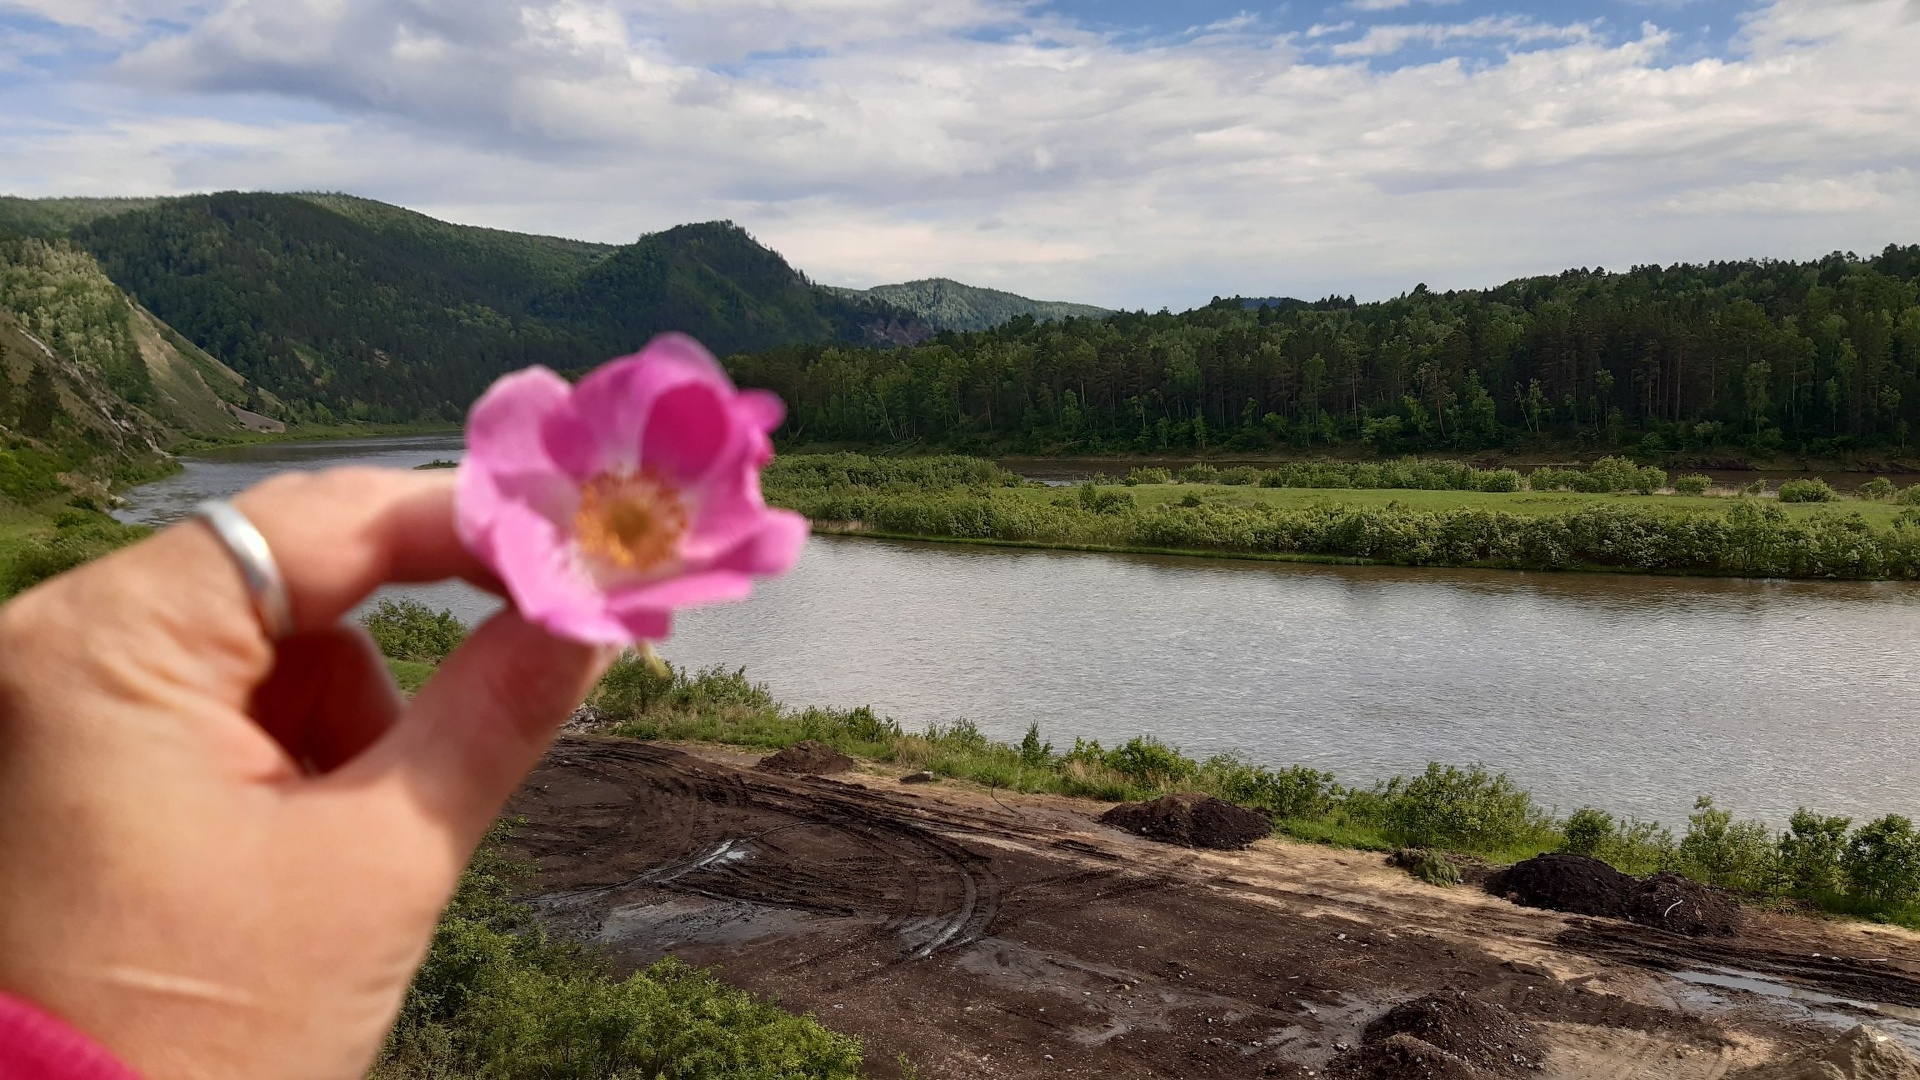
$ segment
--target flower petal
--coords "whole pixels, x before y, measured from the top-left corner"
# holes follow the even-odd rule
[[[708,382],[689,381],[665,391],[655,399],[644,431],[640,460],[644,465],[682,489],[702,488],[711,473],[740,437],[750,433],[735,430],[735,415],[728,405],[731,389]]]
[[[574,570],[565,538],[553,523],[526,507],[510,503],[504,506],[491,534],[494,569],[501,575],[518,610],[530,621],[558,635],[588,643],[617,645],[629,641],[626,626],[608,612],[604,596]]]

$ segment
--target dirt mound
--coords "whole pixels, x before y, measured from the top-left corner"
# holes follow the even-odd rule
[[[1163,842],[1216,850],[1240,850],[1272,833],[1272,821],[1265,815],[1201,793],[1178,793],[1145,803],[1122,804],[1108,811],[1098,819],[1103,824]]]
[[[1859,1026],[1829,1045],[1814,1048],[1781,1061],[1737,1074],[1739,1080],[1920,1080],[1920,1061],[1886,1035],[1866,1026]]]
[[[1593,857],[1567,854],[1544,854],[1488,876],[1486,891],[1523,905],[1578,914],[1620,918],[1690,936],[1733,933],[1738,921],[1738,906],[1718,892],[1675,873],[1663,872],[1641,881]]]
[[[816,740],[804,740],[763,759],[755,766],[760,770],[787,774],[828,775],[849,771],[855,764],[850,757]]]
[[[1329,1063],[1327,1075],[1334,1080],[1402,1080],[1406,1078],[1427,1078],[1431,1080],[1482,1080],[1490,1074],[1458,1057],[1413,1036],[1396,1034],[1380,1042],[1350,1050]]]
[[[1623,918],[1628,908],[1628,898],[1637,881],[1600,860],[1585,856],[1565,854],[1544,854],[1492,874],[1485,884],[1486,891],[1527,906],[1570,913]]]
[[[1539,1069],[1546,1052],[1534,1027],[1498,1005],[1478,1001],[1457,990],[1444,990],[1397,1005],[1368,1025],[1363,1034],[1363,1046],[1383,1046],[1396,1036],[1409,1036],[1480,1069],[1503,1075],[1519,1075]]]
[[[1663,872],[1636,883],[1632,895],[1628,918],[1636,922],[1689,936],[1728,935],[1734,932],[1740,919],[1737,905],[1720,893],[1674,872]]]

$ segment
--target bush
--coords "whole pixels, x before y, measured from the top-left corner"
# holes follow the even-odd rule
[[[1844,860],[1847,850],[1847,835],[1851,820],[1844,817],[1822,817],[1802,807],[1790,818],[1789,829],[1778,839],[1777,856],[1781,885],[1794,895],[1810,898],[1820,897],[1839,892],[1842,886]]]
[[[435,931],[429,954],[409,989],[401,1013],[373,1073],[375,1080],[426,1080],[440,1077],[681,1080],[722,1075],[777,1080],[850,1080],[859,1075],[862,1055],[858,1040],[830,1032],[810,1017],[797,1017],[671,959],[622,980],[611,978],[599,953],[548,938],[528,906],[512,899],[513,884],[529,871],[504,856],[505,827],[495,827],[481,847]]]
[[[1920,901],[1920,833],[1916,833],[1910,819],[1890,814],[1861,827],[1849,841],[1843,863],[1850,892],[1861,898],[1886,904],[1901,904]]]
[[[1264,811],[1275,819],[1310,819],[1326,814],[1332,807],[1337,790],[1333,775],[1301,766],[1294,766],[1276,771],[1253,765],[1233,755],[1220,755],[1209,760],[1200,769],[1201,783],[1225,800]]]
[[[1221,472],[1217,479],[1218,484],[1233,486],[1253,486],[1258,485],[1263,474],[1261,470],[1251,467],[1244,466],[1227,469]]]
[[[1769,483],[1764,479],[1757,479],[1739,488],[1739,494],[1743,496],[1758,497],[1767,493],[1769,489]]]
[[[1220,474],[1220,470],[1209,464],[1202,462],[1190,466],[1180,471],[1178,475],[1179,481],[1183,483],[1210,484],[1216,482]]]
[[[1679,845],[1678,854],[1682,870],[1689,876],[1715,885],[1759,893],[1767,892],[1776,875],[1776,846],[1765,824],[1755,820],[1735,822],[1730,812],[1716,808],[1713,799],[1702,796],[1696,802],[1695,811],[1689,818],[1689,826]]]
[[[1781,484],[1778,494],[1780,501],[1790,503],[1822,503],[1836,501],[1839,497],[1838,493],[1823,480],[1815,478],[1790,480]]]
[[[416,599],[382,599],[374,609],[364,614],[360,621],[372,637],[383,655],[393,659],[432,664],[440,663],[467,638],[469,629],[447,609],[437,613]]]
[[[1857,494],[1860,498],[1877,501],[1885,501],[1894,497],[1897,491],[1896,487],[1892,481],[1885,477],[1876,477],[1859,487]]]
[[[1090,513],[1101,514],[1123,514],[1135,507],[1133,496],[1123,491],[1101,488],[1091,482],[1078,486],[1077,491],[1078,508]]]
[[[1583,807],[1572,813],[1562,827],[1565,839],[1559,850],[1566,853],[1598,857],[1604,845],[1614,835],[1615,823],[1611,815],[1592,807]]]
[[[1537,492],[1564,490],[1588,493],[1613,493],[1634,492],[1649,494],[1667,486],[1667,474],[1659,468],[1638,466],[1628,459],[1610,456],[1601,459],[1584,471],[1569,469],[1540,468],[1527,476],[1528,487]]]
[[[1491,775],[1480,765],[1465,769],[1431,763],[1423,774],[1413,778],[1396,777],[1380,790],[1383,797],[1382,823],[1389,838],[1410,847],[1437,848],[1490,854],[1540,836],[1551,828],[1533,804],[1530,794],[1516,786],[1505,774]]]
[[[765,687],[747,680],[743,668],[729,669],[717,666],[693,674],[644,653],[630,650],[615,660],[597,686],[590,700],[604,718],[617,722],[633,721],[653,713],[675,711],[695,714],[733,710],[772,711],[778,707]]]
[[[1168,469],[1157,467],[1134,468],[1122,482],[1128,486],[1151,485],[1161,485],[1173,483],[1173,475]]]
[[[1178,786],[1191,781],[1200,769],[1195,762],[1154,737],[1136,737],[1119,747],[1107,752],[1102,763],[1135,784],[1147,789],[1160,789]]]
[[[1688,496],[1701,496],[1706,494],[1712,486],[1711,478],[1702,474],[1693,474],[1676,478],[1672,485],[1676,494]]]
[[[1915,484],[1901,490],[1893,498],[1897,504],[1907,506],[1920,506],[1920,484]]]

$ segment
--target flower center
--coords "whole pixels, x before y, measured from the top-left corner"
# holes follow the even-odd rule
[[[574,522],[575,541],[583,554],[619,570],[645,573],[672,561],[688,524],[688,515],[677,489],[645,471],[630,475],[599,474],[583,486]]]

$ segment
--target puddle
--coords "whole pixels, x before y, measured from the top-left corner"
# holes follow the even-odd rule
[[[1711,989],[1744,991],[1791,1004],[1809,1018],[1830,1026],[1847,1029],[1866,1021],[1920,1053],[1920,1009],[1860,1000],[1789,985],[1759,973],[1730,968],[1711,969],[1671,972],[1671,976],[1701,990],[1687,996],[1708,1005],[1725,1004],[1724,1000],[1711,993]],[[1878,1014],[1878,1020],[1861,1013]]]

